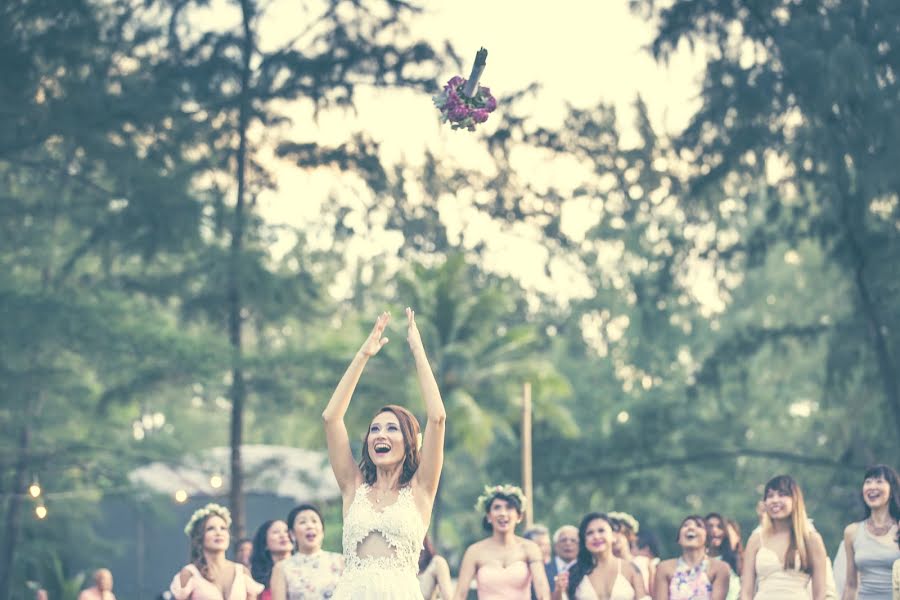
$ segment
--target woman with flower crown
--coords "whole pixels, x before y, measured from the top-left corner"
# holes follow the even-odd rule
[[[170,590],[176,600],[255,600],[265,587],[253,580],[246,566],[227,560],[224,555],[230,544],[230,535],[231,517],[228,509],[217,504],[210,503],[194,512],[184,530],[190,541],[190,562],[173,579]]]
[[[337,600],[423,600],[417,577],[419,556],[430,519],[442,468],[446,415],[440,393],[426,356],[412,310],[407,308],[407,338],[415,363],[419,387],[423,396],[427,417],[427,426],[420,446],[418,421],[406,408],[388,404],[377,411],[364,436],[359,465],[354,460],[344,419],[351,397],[366,364],[389,340],[383,335],[391,316],[385,312],[378,318],[372,331],[345,372],[323,413],[323,418],[330,462],[342,494],[343,506],[343,546],[345,568],[332,597]]]
[[[533,587],[537,600],[549,600],[551,597],[541,550],[535,542],[515,535],[515,528],[524,516],[525,495],[519,487],[510,485],[487,486],[476,503],[476,509],[484,514],[482,524],[485,531],[491,533],[490,537],[473,544],[465,551],[461,564],[454,600],[465,600],[473,577],[477,583],[479,600],[530,600]]]

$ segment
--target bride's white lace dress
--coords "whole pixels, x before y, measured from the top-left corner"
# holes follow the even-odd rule
[[[357,488],[354,499],[344,519],[342,540],[345,568],[332,597],[336,600],[423,600],[417,577],[419,557],[427,527],[423,521],[415,504],[410,486],[401,487],[397,500],[382,510],[377,510],[368,497],[370,486],[364,483]]]

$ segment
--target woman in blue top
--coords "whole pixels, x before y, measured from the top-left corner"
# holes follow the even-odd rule
[[[842,600],[883,600],[891,597],[893,563],[900,558],[900,549],[898,545],[898,521],[900,517],[900,478],[895,470],[886,465],[876,465],[865,472],[862,488],[862,496],[866,518],[862,521],[848,525],[844,533],[844,543],[846,554],[847,575]]]

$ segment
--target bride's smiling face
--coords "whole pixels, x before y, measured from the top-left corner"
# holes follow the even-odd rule
[[[385,467],[404,462],[405,454],[405,448],[404,439],[399,420],[394,413],[387,411],[378,414],[372,421],[369,427],[367,438],[367,449],[372,462],[377,466]]]

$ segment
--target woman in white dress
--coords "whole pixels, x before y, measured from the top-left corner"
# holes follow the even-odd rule
[[[329,457],[343,499],[343,548],[345,568],[333,596],[334,600],[351,599],[419,600],[423,598],[417,577],[420,551],[429,524],[442,467],[446,415],[440,393],[426,356],[412,310],[407,308],[407,338],[415,363],[419,386],[425,402],[427,426],[419,449],[419,423],[409,411],[397,405],[387,405],[379,410],[370,423],[362,447],[362,457],[358,465],[354,460],[344,419],[351,397],[366,364],[389,340],[382,336],[391,317],[383,313],[342,377],[323,414]]]
[[[575,564],[567,571],[556,576],[552,599],[557,600],[569,599],[580,600],[631,600],[649,598],[644,587],[642,574],[636,566],[614,555],[613,550],[615,539],[611,518],[604,514],[595,512],[587,515],[583,518],[579,527],[579,550]]]
[[[809,583],[812,588],[812,600],[824,600],[827,592],[827,556],[822,538],[809,524],[802,492],[798,484],[789,475],[780,475],[770,480],[765,487],[763,497],[764,507],[760,528],[751,535],[745,551],[741,579],[741,600],[810,600]]]

